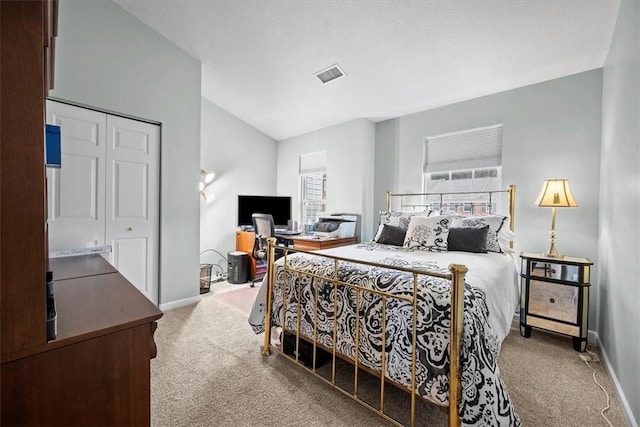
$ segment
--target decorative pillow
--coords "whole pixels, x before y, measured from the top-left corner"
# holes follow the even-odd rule
[[[487,236],[489,229],[489,224],[482,227],[452,227],[449,229],[448,240],[448,251],[460,251],[478,253],[486,253]]]
[[[380,235],[376,241],[377,243],[386,244],[397,246],[403,246],[404,241],[407,230],[403,228],[393,226],[385,224],[382,225],[383,228]]]
[[[500,246],[498,238],[498,234],[502,228],[507,217],[499,215],[486,215],[482,216],[457,217],[453,219],[452,227],[482,227],[488,224],[489,228],[487,235],[487,239],[486,250],[489,252],[495,252],[502,253],[503,251]]]
[[[436,252],[447,251],[447,243],[449,228],[451,220],[451,216],[424,217],[415,216],[411,218],[405,238],[403,246],[407,248]]]
[[[378,229],[374,238],[375,241],[377,241],[383,228],[383,225],[389,225],[405,229],[405,231],[408,227],[412,216],[425,216],[425,217],[429,215],[429,211],[380,211],[380,220]]]

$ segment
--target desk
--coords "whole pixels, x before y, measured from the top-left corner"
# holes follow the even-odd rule
[[[342,246],[351,245],[357,243],[356,237],[338,238],[322,238],[313,236],[299,235],[284,235],[276,234],[276,238],[290,243],[288,244],[293,244],[294,249],[311,251],[316,250],[327,249]]]

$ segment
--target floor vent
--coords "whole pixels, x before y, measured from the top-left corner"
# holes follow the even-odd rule
[[[333,65],[314,74],[324,83],[327,83],[338,78],[345,76],[344,71],[336,64]]]

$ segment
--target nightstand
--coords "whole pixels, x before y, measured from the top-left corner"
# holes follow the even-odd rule
[[[570,257],[557,258],[531,253],[521,253],[521,275],[520,330],[521,335],[527,338],[531,336],[532,327],[548,330],[571,336],[574,350],[582,352],[586,351],[589,303],[590,267],[594,264],[586,258]]]

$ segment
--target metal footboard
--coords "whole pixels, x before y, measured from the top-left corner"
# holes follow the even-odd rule
[[[410,392],[410,426],[415,426],[417,389],[416,379],[417,351],[418,277],[422,275],[440,278],[451,282],[450,364],[449,373],[450,384],[448,413],[450,426],[460,426],[459,407],[461,396],[461,349],[463,333],[463,312],[464,278],[468,268],[462,265],[449,265],[449,274],[444,274],[351,259],[331,256],[284,248],[284,273],[298,274],[298,278],[304,275],[311,277],[315,296],[313,335],[310,339],[301,335],[301,280],[297,280],[297,317],[295,334],[295,358],[285,354],[282,348],[271,343],[271,325],[276,267],[274,263],[275,257],[276,239],[271,237],[268,241],[269,260],[267,285],[267,298],[263,355],[268,355],[273,350],[293,361],[320,379],[379,415],[393,424],[398,426],[403,425],[385,412],[385,393],[387,362],[384,349],[386,348],[386,308],[388,299],[396,299],[412,304],[411,383],[410,388],[402,387]],[[377,408],[359,397],[358,390],[359,355],[360,333],[360,307],[362,295],[367,292],[373,293],[382,298],[382,310],[380,322],[382,326],[382,341],[379,400]],[[353,393],[337,385],[336,378],[336,358],[347,358],[337,352],[337,293],[338,287],[346,287],[356,291],[354,357],[350,361],[354,367],[354,376]],[[413,291],[411,297],[397,295],[344,282],[338,279],[338,269],[340,261],[411,273],[413,277]],[[333,324],[331,353],[332,365],[330,379],[326,378],[318,373],[316,362],[317,351],[324,347],[318,343],[317,317],[318,313],[318,284],[319,280],[333,284]],[[292,268],[288,265],[287,258],[290,252],[301,252],[332,259],[334,264],[333,277],[322,276]],[[308,367],[301,363],[299,354],[301,340],[310,341],[313,347],[312,365]],[[288,284],[286,280],[283,286],[283,306],[282,327],[285,328],[287,288]]]

